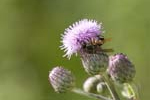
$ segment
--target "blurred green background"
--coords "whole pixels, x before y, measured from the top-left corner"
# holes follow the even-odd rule
[[[136,72],[135,83],[137,84],[139,91],[141,100],[149,100],[150,96],[149,94],[150,76],[150,33],[150,12],[149,14],[150,5],[149,7],[150,1],[148,0],[0,0],[0,100],[92,100],[85,97],[71,93],[62,94],[58,94],[54,92],[48,80],[48,76],[49,70],[58,65],[61,65],[72,71],[76,77],[76,82],[78,87],[82,87],[82,83],[88,76],[84,71],[81,64],[79,57],[73,56],[69,62],[66,58],[61,58],[64,52],[60,50],[59,46],[61,45],[60,41],[60,37],[64,30],[66,28],[74,22],[80,19],[84,18],[95,19],[103,23],[104,28],[106,32],[105,37],[112,37],[112,41],[103,46],[107,48],[112,48],[116,51],[113,53],[122,52],[127,54],[132,61],[136,66],[137,74]]]

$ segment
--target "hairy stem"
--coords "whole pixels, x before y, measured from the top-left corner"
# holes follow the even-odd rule
[[[109,79],[107,75],[103,75],[104,80],[106,83],[107,87],[110,92],[111,96],[112,96],[113,100],[120,100],[120,99],[115,89],[114,85]]]
[[[99,95],[92,93],[86,92],[80,89],[76,88],[75,88],[71,90],[73,91],[72,92],[82,95],[93,98],[101,100],[113,100],[111,99],[101,95]]]

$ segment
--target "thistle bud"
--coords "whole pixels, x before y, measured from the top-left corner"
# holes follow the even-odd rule
[[[108,61],[108,55],[106,53],[102,52],[101,52],[97,54],[91,54],[83,52],[79,55],[81,55],[81,60],[84,68],[87,73],[91,75],[95,75],[101,73],[99,72],[104,72],[107,68],[109,59]]]
[[[116,82],[123,83],[132,81],[135,75],[135,68],[133,64],[131,63],[133,62],[130,62],[126,55],[125,55],[121,53],[120,54],[116,54],[112,56],[109,57],[109,66],[107,70],[108,74],[111,76],[112,80],[114,80]]]
[[[66,69],[65,69],[62,67],[56,67],[51,70],[53,71],[50,71],[49,76],[49,80],[52,86],[56,92],[60,93],[65,92],[70,89],[73,88],[74,84],[74,78],[71,72]]]
[[[87,79],[86,80],[83,85],[83,90],[86,92],[94,93],[97,92],[96,88],[98,83],[103,81],[102,77],[100,76],[102,75],[96,75],[91,77],[90,77]]]
[[[137,99],[137,95],[135,94],[137,94],[134,90],[130,84],[126,83],[124,84],[123,85],[123,90],[121,92],[122,96],[127,99],[132,100],[137,100],[136,97]]]
[[[98,83],[96,88],[98,93],[103,93],[107,90],[107,86],[106,86],[105,82],[101,82],[99,83]]]

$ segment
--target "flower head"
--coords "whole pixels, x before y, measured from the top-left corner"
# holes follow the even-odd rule
[[[56,67],[51,70],[53,71],[50,71],[49,76],[49,80],[52,86],[56,92],[60,93],[65,92],[70,89],[74,86],[74,77],[71,72],[66,69],[65,69],[62,67]]]
[[[95,75],[101,73],[99,72],[103,72],[106,71],[109,61],[108,55],[104,52],[101,52],[97,54],[90,54],[82,52],[81,54],[80,54],[83,66],[86,72],[91,75]]]
[[[62,36],[62,40],[63,46],[62,44],[61,49],[65,49],[63,50],[67,53],[63,56],[67,56],[70,60],[71,55],[75,53],[76,54],[77,54],[78,50],[79,52],[82,47],[83,43],[85,43],[90,42],[88,41],[92,38],[97,38],[97,36],[99,36],[102,32],[102,30],[101,23],[96,23],[98,22],[94,20],[82,19],[84,20],[80,20],[80,21],[75,23],[71,26],[65,30],[64,34]]]
[[[112,56],[110,56],[109,61],[109,66],[107,70],[108,74],[111,76],[112,80],[117,81],[115,82],[123,83],[132,81],[135,75],[135,68],[133,64],[131,63],[133,62],[130,62],[127,56],[121,53],[120,54],[116,54]]]

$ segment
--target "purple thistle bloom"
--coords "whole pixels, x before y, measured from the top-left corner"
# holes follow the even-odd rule
[[[76,22],[71,26],[68,27],[70,28],[67,28],[62,36],[62,41],[60,41],[64,44],[61,46],[61,50],[62,49],[67,53],[63,56],[67,56],[70,60],[71,55],[75,53],[76,55],[77,53],[77,52],[81,50],[83,43],[88,43],[90,39],[94,38],[98,38],[96,37],[99,36],[102,32],[101,28],[102,29],[101,23],[97,23],[97,21],[93,20],[84,19],[82,20],[78,21],[80,22]]]

